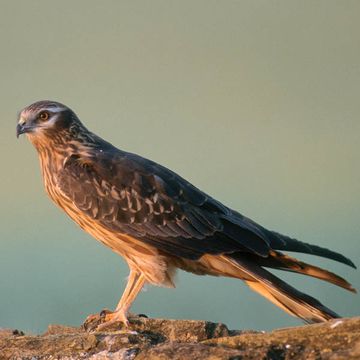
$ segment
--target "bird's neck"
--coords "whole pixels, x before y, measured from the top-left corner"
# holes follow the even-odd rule
[[[67,158],[75,154],[76,155],[87,156],[96,145],[96,139],[93,138],[91,133],[87,131],[86,135],[82,134],[82,137],[72,136],[72,135],[47,138],[42,138],[38,136],[30,139],[38,153],[42,170],[44,176],[44,171],[46,171],[55,174],[62,169]]]
[[[73,155],[87,156],[91,152],[90,145],[91,144],[80,141],[74,139],[65,143],[60,143],[48,142],[44,143],[38,142],[34,144],[39,155],[40,167],[45,188],[50,197],[61,207],[63,207],[62,201],[57,189],[58,180],[62,173],[67,160]]]

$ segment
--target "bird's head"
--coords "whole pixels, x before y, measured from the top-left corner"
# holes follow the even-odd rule
[[[60,103],[46,100],[34,103],[24,108],[19,114],[16,132],[17,137],[25,133],[33,144],[48,142],[50,140],[55,140],[65,135],[72,135],[74,129],[82,126],[79,120],[73,111],[66,106]]]

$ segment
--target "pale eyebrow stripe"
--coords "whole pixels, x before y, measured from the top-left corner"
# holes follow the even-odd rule
[[[43,111],[48,111],[53,113],[57,113],[65,110],[67,109],[64,107],[55,107],[57,108],[51,107],[45,107],[40,109],[42,110],[40,111],[45,110]]]

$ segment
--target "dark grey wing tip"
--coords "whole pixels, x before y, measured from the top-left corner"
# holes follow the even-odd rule
[[[348,258],[341,254],[334,251],[328,250],[328,249],[316,246],[312,246],[312,250],[315,250],[312,252],[306,252],[309,254],[318,256],[330,259],[341,263],[349,266],[355,269],[357,269],[356,265]]]
[[[320,252],[314,251],[313,255],[315,255],[327,258],[342,263],[351,267],[355,269],[357,269],[356,265],[348,258],[341,254],[337,252],[320,247],[316,246],[316,248],[320,249]]]
[[[357,266],[349,259],[345,257],[344,257],[346,261],[345,264],[346,264],[355,269],[357,269]]]
[[[273,249],[278,250],[286,251],[295,252],[314,255],[326,258],[342,263],[356,269],[357,267],[351,260],[345,256],[335,251],[316,245],[311,244],[304,242],[298,240],[281,234],[274,231],[268,231],[270,238],[270,245]]]

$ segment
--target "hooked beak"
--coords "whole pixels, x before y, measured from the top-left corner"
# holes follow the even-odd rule
[[[32,132],[31,131],[33,130],[33,126],[26,125],[26,123],[24,119],[22,118],[20,118],[19,122],[16,127],[16,135],[18,139],[21,134]]]
[[[18,139],[20,135],[26,132],[26,127],[24,126],[25,125],[17,124],[16,131],[16,135]]]

